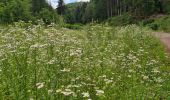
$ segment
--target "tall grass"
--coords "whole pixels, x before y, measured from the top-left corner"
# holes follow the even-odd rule
[[[146,29],[141,28],[134,25],[115,28],[98,25],[85,27],[81,30],[70,30],[62,28],[49,27],[47,28],[41,25],[31,26],[25,29],[18,26],[12,26],[1,29],[0,34],[0,99],[3,100],[72,100],[103,100],[126,99],[166,99],[170,98],[170,86],[169,82],[170,76],[170,61],[165,52],[164,48],[157,39],[153,38]]]

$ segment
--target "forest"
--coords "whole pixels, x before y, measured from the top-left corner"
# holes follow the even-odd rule
[[[170,0],[87,0],[56,0],[54,5],[50,0],[0,0],[0,100],[169,100],[170,98]]]
[[[58,7],[55,9],[50,6],[50,3],[45,0],[1,0],[0,3],[0,23],[9,23],[16,22],[20,20],[24,21],[26,22],[31,21],[35,22],[38,19],[43,19],[44,22],[48,24],[52,23],[52,22],[56,23],[60,23],[62,21],[73,24],[74,23],[83,23],[81,24],[89,23],[93,21],[97,21],[100,22],[113,17],[127,14],[138,20],[146,18],[154,14],[168,14],[170,10],[170,1],[166,0],[92,0],[89,2],[82,2],[67,4],[65,4],[63,0],[59,0],[58,3]]]

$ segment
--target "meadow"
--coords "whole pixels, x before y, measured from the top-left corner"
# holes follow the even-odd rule
[[[160,42],[160,41],[151,35],[151,31],[146,28],[134,25],[130,25],[122,27],[114,27],[103,25],[86,25],[80,30],[72,30],[59,27],[55,25],[48,26],[40,25],[31,25],[24,28],[20,23],[15,25],[6,27],[0,27],[0,96],[0,100],[120,100],[131,100],[138,99],[136,100],[170,99],[170,61],[164,47]]]

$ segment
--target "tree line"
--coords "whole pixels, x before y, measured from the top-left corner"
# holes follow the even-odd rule
[[[146,18],[151,15],[154,14],[160,14],[158,13],[168,14],[170,11],[170,1],[168,0],[92,0],[89,2],[82,2],[69,4],[65,4],[63,0],[58,0],[58,5],[56,9],[53,9],[46,0],[1,0],[0,3],[0,23],[9,23],[16,22],[20,20],[24,21],[26,22],[31,21],[35,23],[37,19],[42,19],[45,23],[49,24],[53,22],[55,23],[59,23],[64,20],[67,23],[87,23],[93,21],[102,21],[115,16],[119,16],[124,14],[128,14],[132,16],[140,19],[141,18]]]
[[[0,0],[0,23],[2,24],[6,24],[19,21],[21,20],[26,22],[31,21],[34,23],[36,23],[37,19],[43,19],[44,22],[48,24],[54,22],[58,22],[60,17],[58,15],[54,9],[50,6],[46,0]]]
[[[92,0],[88,3],[78,3],[76,6],[70,7],[66,5],[66,13],[64,14],[66,17],[66,21],[71,23],[75,22],[76,23],[85,23],[90,22],[95,20],[100,21],[102,21],[115,16],[119,16],[124,14],[128,14],[134,17],[139,19],[143,18],[147,18],[149,16],[153,14],[168,14],[170,11],[170,0]]]

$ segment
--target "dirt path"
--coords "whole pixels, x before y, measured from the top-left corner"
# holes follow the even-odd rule
[[[165,45],[168,53],[170,54],[170,33],[164,33],[158,32],[154,34],[156,35],[155,36],[159,38],[160,38],[161,42]]]

